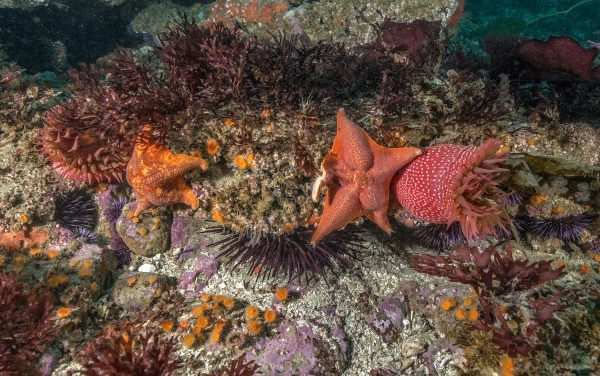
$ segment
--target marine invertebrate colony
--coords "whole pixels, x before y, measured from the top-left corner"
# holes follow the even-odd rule
[[[419,149],[411,147],[399,148],[387,148],[379,146],[367,133],[347,118],[344,109],[339,109],[337,116],[337,133],[331,150],[324,159],[321,166],[323,175],[318,178],[313,189],[313,200],[317,201],[320,188],[323,184],[328,187],[322,216],[311,240],[313,244],[317,243],[325,236],[331,232],[342,227],[352,220],[364,215],[374,222],[385,231],[391,233],[391,228],[387,215],[389,200],[389,188],[391,179],[397,171],[421,153]]]
[[[144,134],[136,143],[132,157],[127,166],[127,180],[133,189],[137,200],[137,205],[133,216],[139,215],[144,210],[155,205],[163,205],[179,203],[185,204],[197,210],[199,201],[183,178],[183,174],[192,169],[198,168],[204,170],[208,168],[207,162],[201,158],[180,154],[174,154],[155,140],[150,134],[151,128],[147,125],[143,130]]]
[[[498,185],[508,177],[508,170],[498,165],[506,159],[506,153],[498,153],[501,142],[493,138],[480,147],[475,147],[445,144],[425,148],[422,155],[396,174],[392,183],[392,189],[401,205],[410,213],[419,218],[435,223],[446,223],[449,227],[454,220],[459,222],[464,236],[468,239],[474,239],[490,234],[497,234],[498,229],[508,233],[507,226],[512,222],[500,204],[506,194]]]

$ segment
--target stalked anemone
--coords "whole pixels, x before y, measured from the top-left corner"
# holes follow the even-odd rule
[[[542,219],[530,218],[526,227],[527,231],[544,238],[557,238],[566,241],[574,242],[579,241],[584,232],[590,230],[597,216],[585,213],[584,214]]]
[[[401,205],[410,213],[416,217],[434,223],[449,225],[455,221],[459,222],[462,232],[466,239],[473,240],[489,235],[499,235],[499,230],[508,234],[511,224],[511,220],[505,211],[502,203],[507,195],[498,185],[508,177],[508,170],[499,166],[506,158],[506,153],[499,152],[501,141],[492,139],[479,147],[445,144],[425,148],[421,156],[416,158],[396,175],[392,181],[391,187]]]
[[[311,245],[311,238],[313,231],[307,228],[299,228],[292,232],[281,235],[261,234],[254,234],[247,232],[238,233],[222,227],[209,228],[206,233],[219,233],[223,235],[222,239],[211,244],[210,247],[217,247],[221,251],[218,257],[229,258],[225,265],[232,264],[234,270],[242,264],[248,265],[249,274],[256,274],[257,278],[270,279],[280,275],[285,275],[290,281],[299,280],[304,276],[307,283],[320,276],[324,276],[327,269],[334,273],[337,268],[347,268],[352,265],[352,261],[358,258],[358,250],[366,248],[359,237],[359,230],[352,226],[347,226],[343,230],[337,231],[324,238],[316,245]]]
[[[54,220],[62,227],[67,229],[73,233],[80,234],[84,232],[89,233],[93,232],[98,222],[98,213],[92,197],[90,194],[83,190],[78,189],[70,192],[55,200],[55,207]]]

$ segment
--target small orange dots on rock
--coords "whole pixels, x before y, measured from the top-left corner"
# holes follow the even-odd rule
[[[221,303],[225,300],[225,296],[219,294],[214,297],[215,302],[220,303]]]
[[[564,213],[565,209],[564,206],[560,205],[558,205],[558,206],[552,209],[552,214],[556,216],[556,215],[560,215],[560,214]]]
[[[455,300],[451,298],[446,298],[448,299],[445,299],[441,302],[440,307],[442,310],[447,311],[451,309],[456,306],[457,303],[456,300]]]
[[[133,211],[129,211],[126,213],[126,217],[131,218],[135,217],[134,216],[134,212]]]
[[[172,332],[173,328],[174,328],[174,324],[172,320],[166,320],[161,323],[160,326],[164,331],[168,332]]]
[[[212,294],[208,293],[203,293],[200,298],[203,302],[209,302],[212,298]]]
[[[14,261],[15,266],[23,266],[23,265],[25,261],[25,257],[21,255],[15,258]]]
[[[248,306],[246,309],[245,314],[247,319],[252,319],[256,318],[259,314],[259,309],[255,306]]]
[[[246,159],[241,155],[237,155],[234,160],[235,165],[240,169],[245,169],[248,167],[247,164]]]
[[[136,281],[137,281],[135,277],[132,277],[127,279],[127,284],[129,287],[133,287],[135,285]]]
[[[195,316],[199,316],[203,315],[204,311],[204,310],[201,306],[197,306],[193,308],[192,313]]]
[[[584,264],[579,267],[580,272],[586,274],[590,272],[591,270],[590,266]]]
[[[55,275],[48,277],[48,283],[50,287],[56,287],[62,284],[64,284],[68,282],[69,278],[67,275],[61,274],[57,274],[59,275]]]
[[[561,260],[556,260],[553,262],[556,267],[558,268],[563,267],[565,266],[565,262]]]
[[[196,337],[192,334],[187,334],[183,337],[182,341],[182,345],[188,348],[192,346],[195,342],[196,341]]]
[[[535,144],[535,139],[531,138],[527,140],[527,144],[530,146],[536,145]]]
[[[61,318],[65,318],[69,316],[71,312],[71,309],[67,307],[62,307],[57,310],[57,317]]]
[[[268,132],[273,132],[275,130],[275,126],[274,122],[270,121],[269,121],[265,127],[265,130]]]
[[[92,260],[88,259],[87,259],[82,262],[82,266],[86,268],[90,268],[92,266],[93,262]]]
[[[264,318],[265,322],[270,323],[276,320],[277,316],[276,312],[274,310],[270,309],[264,313]]]
[[[148,230],[145,228],[141,228],[137,230],[138,234],[144,236],[148,234]]]
[[[190,156],[196,157],[200,158],[198,157],[201,157],[201,153],[197,150],[193,150],[195,151],[190,152]]]
[[[158,288],[160,289],[156,289],[154,293],[155,293],[155,296],[159,297],[161,296],[163,292],[162,289]]]
[[[98,291],[99,287],[99,286],[96,282],[92,282],[90,285],[90,289],[93,293],[94,292]]]
[[[37,247],[36,247],[29,249],[29,255],[33,257],[40,256],[42,253],[42,249]]]
[[[230,309],[235,305],[235,303],[234,299],[230,298],[231,297],[226,297],[223,301],[222,303],[225,308]]]
[[[147,282],[150,284],[154,284],[156,282],[157,278],[155,275],[152,275],[147,277]]]
[[[478,294],[474,291],[473,291],[468,295],[473,298],[479,297],[478,296]]]
[[[248,168],[252,167],[254,163],[255,157],[255,155],[253,154],[251,154],[246,157],[246,161]]]
[[[152,222],[156,224],[160,223],[160,218],[158,217],[153,217],[152,220]]]
[[[209,311],[213,309],[213,307],[210,303],[206,302],[207,303],[203,303],[202,306],[201,306],[204,311]]]
[[[210,340],[212,343],[216,343],[220,341],[221,335],[226,322],[223,318],[215,326],[212,331],[211,334]]]
[[[179,325],[180,328],[185,329],[189,327],[189,321],[185,319],[181,319],[183,320],[180,320]]]
[[[80,268],[78,271],[78,275],[81,277],[87,278],[92,276],[92,269],[90,268]]]
[[[207,317],[202,315],[203,316],[199,316],[196,321],[196,327],[203,329],[207,328],[209,324],[209,321]]]
[[[475,308],[470,308],[468,314],[469,321],[474,322],[478,320],[479,318],[479,311]]]
[[[224,218],[223,214],[217,209],[216,208],[212,209],[211,213],[214,221],[218,223],[222,223],[224,222]]]
[[[464,309],[460,308],[456,310],[455,315],[457,319],[462,321],[466,319],[466,313]]]
[[[139,224],[140,219],[139,221],[139,217],[133,217],[132,220],[132,222],[137,224],[138,222]]]
[[[548,196],[546,195],[536,195],[531,197],[530,202],[533,205],[538,205],[542,203],[544,201],[548,199]]]
[[[502,360],[502,371],[501,375],[504,376],[513,376],[514,374],[514,367],[513,360],[511,357],[507,356]]]
[[[59,254],[59,252],[55,249],[51,249],[46,251],[46,256],[50,259],[52,260],[56,258]]]
[[[26,214],[22,214],[20,215],[19,216],[19,221],[24,224],[27,223],[28,223],[29,219],[27,215]]]
[[[463,305],[466,306],[470,306],[473,302],[471,298],[467,298],[463,301]]]
[[[208,139],[206,143],[206,152],[207,150],[208,154],[213,155],[217,154],[220,148],[219,145],[215,139]]]
[[[223,122],[225,126],[230,127],[234,126],[235,124],[235,120],[232,118],[225,118]]]
[[[594,261],[599,262],[600,262],[600,254],[595,254],[591,257],[593,257]]]
[[[283,287],[281,287],[276,290],[275,295],[276,299],[281,302],[281,301],[285,301],[288,297],[289,293],[287,288]]]
[[[289,232],[293,230],[294,228],[294,227],[291,222],[286,222],[283,227],[285,232]]]
[[[69,267],[73,268],[77,266],[78,262],[74,260],[70,260],[68,264],[69,266]]]
[[[263,109],[261,112],[261,116],[263,119],[267,119],[271,117],[271,110],[269,109]]]
[[[251,320],[247,322],[247,326],[250,334],[252,335],[256,335],[260,333],[261,329],[260,323],[258,321],[254,320]]]
[[[156,208],[151,208],[150,211],[151,214],[155,216],[159,214],[159,212],[158,208],[154,207]]]

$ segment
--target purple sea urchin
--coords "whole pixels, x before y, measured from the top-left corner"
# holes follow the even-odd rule
[[[456,221],[449,225],[443,224],[430,224],[416,227],[412,229],[412,233],[419,242],[420,245],[440,252],[451,249],[455,245],[464,243],[467,241],[462,232],[459,222]]]
[[[83,238],[84,242],[90,244],[98,244],[99,240],[98,235],[92,230],[82,227],[77,227],[71,232],[77,236]]]
[[[77,233],[77,229],[84,229],[92,232],[98,223],[98,214],[92,196],[84,190],[76,189],[55,200],[55,208],[54,219],[60,226],[69,230],[74,233]]]
[[[574,242],[579,240],[584,231],[589,231],[591,228],[596,216],[585,213],[583,214],[559,217],[555,218],[533,219],[527,224],[526,230],[534,234],[544,238],[557,238],[566,241],[570,241]]]
[[[128,200],[124,197],[119,196],[115,197],[112,197],[104,213],[109,223],[111,238],[111,243],[110,247],[114,252],[121,265],[129,264],[131,260],[131,251],[124,242],[116,230],[116,223],[122,212],[123,207],[127,204]]]
[[[330,234],[316,245],[312,245],[310,242],[313,231],[307,228],[298,228],[294,232],[281,235],[242,233],[237,233],[222,227],[207,228],[206,233],[220,233],[224,235],[223,239],[209,245],[209,247],[218,247],[221,251],[218,257],[228,257],[229,259],[225,265],[234,263],[233,270],[243,263],[249,263],[249,273],[269,279],[281,274],[287,275],[289,280],[300,279],[303,275],[307,282],[318,276],[323,276],[327,268],[335,273],[335,267],[347,268],[352,265],[352,260],[357,259],[357,250],[364,248],[358,235],[359,229],[348,225],[345,229]]]

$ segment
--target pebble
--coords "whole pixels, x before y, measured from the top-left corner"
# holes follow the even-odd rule
[[[143,272],[152,273],[156,271],[156,267],[154,265],[150,264],[142,264],[138,269],[139,272]]]

